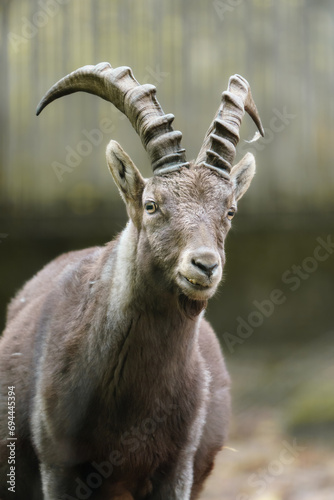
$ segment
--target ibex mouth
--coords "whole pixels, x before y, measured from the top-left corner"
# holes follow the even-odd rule
[[[213,293],[214,293],[215,287],[213,283],[209,282],[206,284],[204,280],[199,281],[193,278],[187,277],[179,272],[177,280],[179,286],[184,294],[190,298],[196,300],[201,300],[210,298]]]
[[[211,285],[205,285],[201,284],[194,280],[181,275],[186,281],[195,287],[200,290],[205,290],[211,287],[209,286]]]

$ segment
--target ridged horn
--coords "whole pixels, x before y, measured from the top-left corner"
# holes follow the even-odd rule
[[[251,116],[257,127],[261,135],[264,136],[264,130],[255,104],[252,97],[249,82],[239,75],[235,75],[230,77],[227,91],[222,92],[222,101],[216,115],[207,132],[201,149],[196,160],[196,164],[202,164],[219,172],[228,179],[235,157],[236,151],[236,147],[239,141],[239,131],[245,111]]]
[[[140,137],[150,159],[154,173],[157,175],[180,169],[183,166],[189,166],[185,156],[185,151],[180,145],[182,133],[178,131],[174,131],[171,125],[174,119],[173,114],[165,114],[156,98],[156,88],[151,84],[140,85],[129,67],[122,67],[114,68],[106,61],[95,66],[89,65],[80,68],[66,76],[53,85],[40,102],[36,111],[37,116],[50,103],[56,99],[75,92],[82,91],[96,95],[110,102],[125,114]]]

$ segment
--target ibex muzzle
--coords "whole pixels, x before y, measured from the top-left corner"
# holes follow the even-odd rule
[[[221,278],[222,270],[221,259],[219,253],[212,248],[204,246],[199,246],[193,250],[187,249],[182,255],[179,267],[179,275],[181,279],[181,283],[185,282],[187,286],[189,282],[194,287],[187,287],[186,290],[189,290],[190,295],[195,290],[206,292],[206,290],[212,289],[210,295],[212,295]]]

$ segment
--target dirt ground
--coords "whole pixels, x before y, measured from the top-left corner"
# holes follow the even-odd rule
[[[270,351],[262,349],[245,349],[226,358],[232,380],[233,414],[229,439],[224,450],[218,455],[215,468],[200,499],[208,500],[334,500],[334,332],[330,332],[320,338],[303,346],[275,348]]]

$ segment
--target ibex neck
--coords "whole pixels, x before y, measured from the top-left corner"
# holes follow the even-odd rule
[[[168,288],[162,282],[166,280],[150,259],[150,255],[144,255],[140,248],[141,234],[130,220],[119,237],[109,261],[105,264],[103,274],[109,283],[110,293],[108,300],[108,316],[113,323],[119,320],[123,321],[123,316],[128,318],[131,313],[140,312],[152,312],[156,315],[161,314],[165,312],[170,314],[171,310],[176,310],[178,306],[178,299],[177,292]]]
[[[102,352],[101,363],[105,363],[106,369],[103,381],[112,400],[119,399],[124,405],[136,386],[136,392],[148,387],[158,395],[162,390],[161,381],[167,381],[165,391],[170,392],[176,377],[180,383],[189,363],[193,363],[197,356],[197,339],[200,316],[188,317],[180,306],[178,297],[170,291],[153,290],[150,282],[146,280],[145,274],[139,267],[137,256],[138,233],[133,225],[129,223],[119,238],[117,243],[110,256],[110,262],[105,263],[102,279],[108,272],[112,274],[112,282],[109,293],[106,325],[97,333],[100,337],[99,344],[106,347]]]

